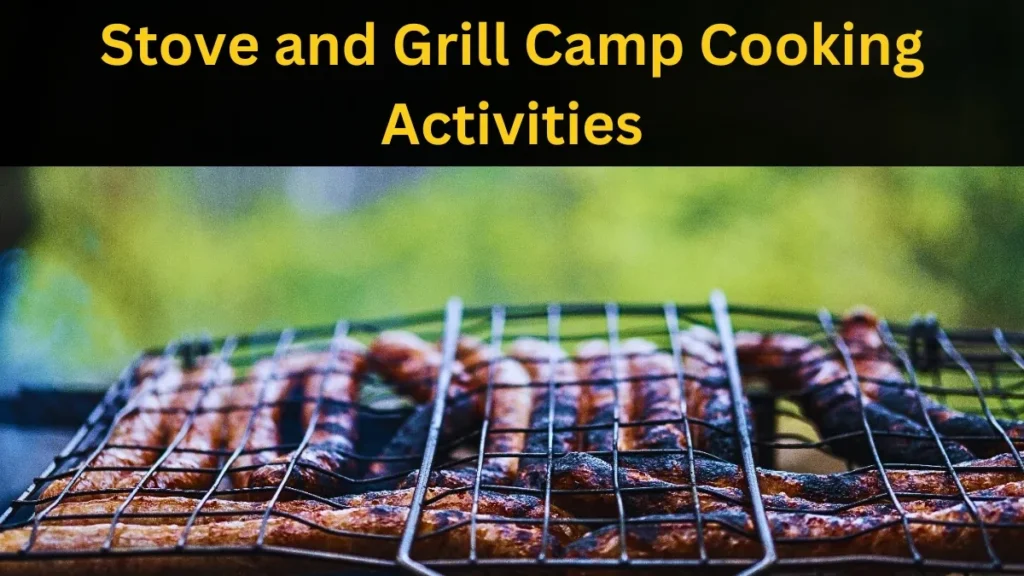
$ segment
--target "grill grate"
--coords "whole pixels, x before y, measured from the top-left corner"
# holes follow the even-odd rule
[[[976,330],[944,330],[934,318],[918,318],[903,326],[882,321],[877,331],[912,389],[950,406],[980,414],[991,427],[991,436],[940,436],[933,419],[923,410],[925,431],[941,456],[941,465],[909,464],[884,459],[877,444],[891,438],[915,438],[913,433],[873,429],[863,408],[858,418],[860,430],[822,438],[807,430],[811,423],[793,407],[808,390],[784,391],[756,388],[757,381],[769,376],[739,362],[735,337],[737,330],[760,330],[802,335],[823,346],[845,367],[860,397],[856,358],[827,310],[814,314],[728,305],[723,294],[716,292],[708,304],[691,306],[632,304],[563,304],[466,308],[454,298],[443,311],[370,322],[342,322],[329,326],[175,343],[140,356],[110,389],[68,445],[1,517],[2,530],[31,529],[20,552],[0,554],[0,563],[75,557],[170,556],[175,558],[226,555],[250,558],[302,558],[332,569],[355,565],[373,568],[400,568],[424,575],[480,569],[563,569],[570,567],[617,569],[696,568],[749,574],[777,571],[832,571],[865,565],[926,572],[1024,572],[1023,565],[1004,562],[994,544],[995,533],[1024,527],[1024,517],[986,524],[977,505],[995,497],[972,496],[962,477],[973,472],[1024,473],[1024,462],[1000,418],[1018,419],[1024,404],[1024,360],[1016,348],[1024,342],[1024,333]],[[138,410],[137,371],[144,357],[156,354],[188,364],[205,355],[232,366],[239,374],[230,385],[243,383],[257,359],[273,357],[276,370],[287,353],[298,347],[330,351],[345,336],[368,341],[386,329],[406,329],[441,344],[442,361],[423,450],[407,461],[407,472],[418,472],[404,526],[392,533],[372,534],[334,530],[282,508],[283,501],[298,498],[340,509],[334,501],[287,484],[300,468],[310,466],[299,459],[310,443],[318,416],[330,400],[322,396],[265,402],[261,388],[242,441],[232,448],[191,451],[216,456],[220,466],[195,470],[163,467],[180,443],[203,410],[203,400],[218,382],[201,382],[195,407],[185,412],[182,427],[166,447],[109,444],[114,424]],[[547,396],[548,416],[545,428],[496,428],[492,416],[493,397],[504,386],[494,382],[493,363],[485,389],[485,414],[474,432],[455,440],[442,439],[460,336],[479,335],[499,358],[506,343],[523,336],[541,339],[558,348],[597,337],[608,342],[613,381],[580,381],[578,387],[609,385],[617,400],[610,422],[556,428],[555,397],[560,384],[554,377],[528,386]],[[705,326],[717,334],[731,403],[750,524],[744,530],[702,510],[700,503],[717,497],[714,488],[699,482],[695,461],[713,456],[694,448],[694,436],[716,425],[691,414],[683,401],[680,419],[669,421],[629,421],[619,411],[622,347],[625,338],[646,337],[671,356],[675,379],[687,378],[679,333],[691,326]],[[906,547],[904,554],[802,555],[800,546],[825,542],[820,538],[779,538],[773,533],[772,514],[813,512],[775,506],[758,482],[758,468],[791,467],[794,462],[839,468],[849,477],[877,471],[883,489],[875,496],[812,513],[838,515],[863,505],[889,505],[894,521],[869,525],[862,534],[897,528]],[[274,487],[239,488],[226,485],[232,473],[257,467],[235,465],[240,457],[269,448],[244,449],[258,409],[273,406],[295,406],[312,402],[314,418],[288,442],[270,449],[290,454],[282,480]],[[358,407],[359,445],[348,457],[359,464],[359,472],[347,475],[321,470],[342,483],[351,494],[379,487],[382,478],[364,478],[362,472],[413,409],[388,396],[386,383],[370,379]],[[113,513],[53,516],[53,511],[70,498],[69,488],[101,452],[111,447],[159,453],[153,465],[88,469],[138,473],[141,480],[132,487],[73,494],[124,497]],[[565,490],[552,486],[557,432],[581,433],[608,428],[613,438],[611,453],[592,453],[606,458],[612,469],[611,487],[605,490]],[[236,545],[197,545],[192,538],[199,524],[211,516],[240,516],[238,511],[205,509],[212,499],[258,500],[258,531],[253,542]],[[473,495],[469,519],[424,532],[424,513],[445,495],[429,495],[431,473],[468,465],[475,473],[472,485],[450,490]],[[635,529],[667,522],[677,526],[695,525],[695,554],[686,558],[642,557],[631,553],[628,543]],[[618,533],[616,554],[608,558],[564,558],[553,552],[552,528],[561,525],[610,526]],[[968,561],[935,559],[920,551],[913,533],[921,523],[975,532],[985,557]],[[493,558],[481,553],[478,533],[482,525],[541,526],[540,552],[533,558]],[[68,552],[35,550],[41,528],[58,520],[111,524],[97,549]],[[687,482],[667,487],[621,486],[620,473],[632,457],[683,455]],[[267,542],[268,528],[275,518],[289,519],[313,530],[366,543],[344,552],[302,549]],[[171,546],[128,551],[114,545],[120,525],[136,518],[162,518],[180,529]],[[546,472],[541,488],[488,484],[482,471],[489,460],[512,457],[543,463]],[[680,425],[686,441],[683,450],[650,449],[620,450],[618,438],[632,429],[669,423]],[[625,502],[634,495],[660,491],[686,491],[693,508],[671,518],[634,516]],[[998,443],[1014,457],[1011,466],[956,466],[943,440]],[[484,492],[533,495],[542,502],[542,513],[532,518],[497,518],[479,514]],[[955,495],[901,491],[889,481],[892,474],[916,470],[944,472],[955,487]],[[614,516],[559,518],[552,513],[558,499],[585,494],[612,496]],[[940,498],[964,504],[970,522],[936,521],[906,511],[907,498]],[[422,544],[469,525],[467,557],[436,560],[421,557]],[[546,433],[546,449],[541,452],[487,453],[487,441],[497,434]],[[207,490],[179,490],[142,487],[157,473],[195,471],[211,477]],[[757,543],[758,554],[730,557],[708,552],[708,529],[732,531],[735,539]],[[192,497],[196,507],[182,512],[131,512],[130,503],[145,495]],[[869,448],[867,467],[840,460],[830,450],[836,443],[861,438]],[[70,480],[56,496],[42,498],[43,487],[56,480]],[[742,398],[750,397],[756,433],[749,433]],[[565,358],[537,358],[554,369]],[[321,382],[339,367],[320,367]],[[459,456],[455,447],[469,447],[469,455]],[[387,554],[362,553],[366,549],[393,551]]]

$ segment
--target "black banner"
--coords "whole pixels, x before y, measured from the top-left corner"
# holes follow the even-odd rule
[[[162,6],[39,5],[3,18],[4,86],[9,163],[43,165],[852,165],[1024,164],[1022,109],[1024,63],[1024,9],[1020,2],[921,1],[833,2],[519,2],[462,4],[338,3],[207,4]],[[320,35],[314,51],[311,34]]]

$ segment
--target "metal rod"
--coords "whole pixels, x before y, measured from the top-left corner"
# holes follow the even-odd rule
[[[696,522],[698,551],[702,562],[706,562],[708,558],[706,547],[704,541],[704,520],[700,505],[699,494],[697,487],[695,460],[691,424],[688,414],[686,395],[685,371],[682,359],[682,346],[680,339],[679,314],[675,303],[669,302],[664,305],[666,326],[669,336],[675,372],[680,388],[680,406],[684,427],[684,436],[686,443],[687,469],[691,487],[691,494]]]
[[[488,362],[488,371],[487,386],[485,398],[485,412],[482,424],[475,471],[470,519],[470,562],[475,562],[477,558],[476,548],[477,544],[476,532],[481,480],[482,476],[487,437],[489,432],[494,401],[494,374],[496,367],[496,363],[501,361],[502,341],[505,322],[505,312],[503,307],[497,305],[492,309],[491,324],[491,357]]]
[[[450,299],[446,305],[442,346],[442,362],[439,372],[434,398],[434,407],[425,445],[424,452],[406,522],[400,542],[396,562],[408,571],[425,576],[442,576],[435,571],[412,559],[410,555],[423,510],[423,500],[425,495],[443,421],[444,413],[462,321],[462,301],[455,297]]]
[[[757,477],[757,470],[753,459],[752,446],[747,419],[743,406],[743,391],[731,319],[726,298],[723,292],[717,290],[711,293],[710,305],[720,340],[724,360],[726,364],[732,399],[732,406],[741,448],[744,475],[747,481],[755,523],[764,551],[762,559],[739,574],[743,576],[751,576],[767,570],[776,562],[777,556]]]
[[[541,550],[538,556],[539,561],[544,562],[547,558],[547,550],[550,538],[551,490],[552,492],[551,477],[553,470],[554,425],[555,413],[555,382],[557,374],[557,365],[560,360],[558,352],[560,348],[560,328],[561,310],[559,304],[553,303],[548,306],[547,313],[547,324],[548,338],[551,354],[548,360],[550,372],[547,387],[548,412],[547,417],[547,443],[546,466],[544,493],[544,512],[543,517]]]

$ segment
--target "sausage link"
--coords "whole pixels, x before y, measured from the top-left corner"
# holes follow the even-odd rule
[[[898,514],[850,517],[768,512],[767,516],[776,550],[780,557],[824,557],[852,555],[881,555],[895,557],[911,557]],[[910,515],[909,532],[917,550],[926,558],[967,561],[983,561],[988,559],[977,524],[965,504],[934,512]],[[697,532],[692,515],[647,517],[659,523],[628,526],[625,545],[633,558],[691,558],[699,555]],[[710,558],[758,558],[763,553],[750,514],[741,510],[733,509],[708,513],[704,517],[703,542]],[[616,525],[595,530],[567,547],[566,556],[572,558],[602,558],[617,557],[620,551],[620,535]],[[982,522],[993,524],[1024,519],[1024,498],[976,503]],[[994,549],[1004,562],[1019,562],[1024,556],[1016,530],[989,526],[988,531]]]
[[[233,463],[231,477],[233,485],[237,488],[247,487],[253,470],[268,463],[281,455],[278,446],[282,444],[281,429],[282,402],[286,401],[304,374],[317,364],[318,355],[306,352],[286,354],[279,363],[274,359],[264,359],[254,365],[246,381],[234,389],[232,396],[232,408],[228,416],[228,448],[234,450],[244,442],[244,451]]]
[[[296,463],[288,480],[288,486],[323,496],[332,496],[342,489],[343,482],[338,476],[351,475],[354,466],[350,456],[355,453],[356,427],[358,413],[359,387],[366,364],[364,347],[356,341],[346,338],[341,344],[337,354],[324,353],[319,358],[318,363],[304,378],[303,386],[305,401],[303,406],[302,425],[307,428],[315,415],[316,401],[320,398],[319,415],[308,444],[300,454],[293,452],[279,457],[253,472],[248,485],[264,487],[277,486],[283,482],[290,462],[294,459]],[[294,493],[288,493],[290,499]]]
[[[620,355],[612,359],[610,346],[606,341],[590,340],[580,344],[577,348],[576,355],[580,368],[580,378],[587,382],[584,392],[586,412],[582,420],[584,424],[598,426],[584,432],[584,449],[589,452],[612,452],[614,447],[620,450],[628,450],[632,448],[633,431],[627,427],[620,428],[617,443],[613,423],[617,412],[620,424],[627,423],[633,410],[632,384],[627,380],[627,366],[625,358]]]
[[[265,526],[265,545],[392,559],[397,553],[399,536],[403,533],[409,512],[407,508],[387,506],[314,511],[301,514],[304,523],[285,517],[271,517]],[[425,510],[419,522],[418,538],[411,549],[415,559],[439,559],[466,558],[470,549],[470,513],[451,510]],[[534,558],[541,552],[542,530],[541,526],[491,522],[494,517],[480,516],[476,525],[476,550],[480,558]],[[99,573],[120,569],[152,573],[163,567],[157,557],[147,556],[143,561],[137,558],[116,558],[103,563],[96,561],[66,561],[62,564],[29,557],[29,562],[0,562],[0,573],[21,574],[54,574],[57,566],[72,574],[75,567]],[[107,539],[110,528],[109,523],[83,526],[42,526],[32,547],[33,552],[60,551],[98,552]],[[192,548],[256,545],[265,522],[253,520],[215,522],[193,526],[188,535],[187,545]],[[118,524],[114,530],[112,550],[173,549],[182,533],[183,527],[174,525],[155,526]],[[0,552],[9,553],[22,549],[29,541],[31,528],[23,528],[0,532]],[[553,556],[562,552],[555,533],[548,545]],[[203,563],[219,564],[216,556],[203,556]],[[392,538],[367,538],[359,535],[387,536]],[[222,570],[231,563],[222,563],[217,566]]]
[[[1010,447],[985,417],[974,414],[967,414],[948,407],[912,387],[905,378],[896,360],[885,344],[878,330],[878,319],[871,311],[859,309],[845,317],[840,331],[853,357],[863,393],[884,408],[912,419],[920,424],[926,424],[926,413],[940,435],[951,437],[975,437],[958,441],[978,456],[990,456],[1009,451]],[[1006,419],[995,419],[1019,449],[1024,443],[1024,422]]]
[[[142,481],[145,472],[136,470],[107,470],[89,471],[93,468],[140,468],[152,465],[160,455],[159,447],[164,444],[166,430],[162,425],[164,415],[162,411],[164,396],[180,388],[183,376],[174,360],[162,358],[148,358],[140,364],[136,379],[139,383],[134,389],[129,402],[135,402],[134,409],[129,412],[114,425],[106,444],[119,447],[103,448],[92,461],[74,484],[68,490],[68,494],[104,490],[132,490]],[[40,499],[56,498],[69,484],[72,478],[63,478],[53,482],[44,491]],[[49,503],[39,505],[45,508]]]
[[[631,339],[623,343],[623,349],[629,356],[629,377],[640,391],[635,394],[638,423],[659,421],[658,423],[634,428],[635,449],[682,449],[686,447],[685,423],[681,422],[683,398],[673,359],[669,354],[658,352],[654,344],[641,339]]]
[[[146,488],[189,490],[204,490],[209,488],[217,473],[219,457],[215,451],[222,446],[225,419],[224,412],[225,398],[232,382],[234,372],[229,365],[216,358],[205,357],[198,360],[197,366],[186,373],[179,389],[164,397],[170,399],[165,403],[168,411],[163,420],[164,437],[168,443],[178,435],[191,414],[192,421],[185,435],[146,484]],[[171,471],[180,468],[184,471]]]
[[[490,423],[484,443],[484,451],[488,453],[522,454],[525,442],[525,432],[504,430],[526,430],[529,426],[532,400],[529,375],[524,367],[516,360],[503,357],[489,346],[476,339],[464,337],[459,341],[461,361],[470,371],[470,394],[476,394],[486,400],[485,392],[490,382],[497,386],[492,389]],[[512,483],[518,473],[519,461],[518,456],[486,457],[480,468],[480,483],[503,485]],[[455,468],[431,471],[430,486],[456,488],[474,485],[477,477],[476,462]],[[415,486],[418,476],[418,471],[411,474],[401,483],[400,487]]]
[[[811,419],[836,455],[864,465],[874,464],[874,456],[863,425],[862,412],[873,434],[875,447],[883,463],[896,462],[910,464],[942,465],[945,461],[939,445],[926,428],[909,417],[891,410],[875,400],[871,394],[860,392],[847,370],[844,361],[829,355],[822,347],[801,336],[782,334],[758,334],[744,333],[737,335],[738,354],[743,363],[764,370],[764,375],[776,389],[801,389],[799,400],[803,411]],[[952,463],[967,462],[977,457],[960,442],[945,439],[942,444]]]
[[[410,395],[420,402],[431,402],[443,359],[440,350],[411,333],[393,331],[383,333],[371,343],[369,354],[370,365],[399,391]],[[380,459],[370,463],[366,478],[383,478],[371,485],[379,489],[394,487],[401,475],[418,466],[433,414],[433,403],[427,403],[417,407],[379,454]],[[457,358],[452,365],[449,392],[440,437],[442,443],[469,432],[479,421],[483,396],[467,390],[468,376],[462,363]]]
[[[515,340],[510,349],[510,355],[525,366],[532,381],[536,386],[533,396],[533,406],[529,426],[533,432],[526,437],[525,453],[547,453],[549,440],[547,430],[549,425],[554,429],[551,439],[551,451],[555,457],[580,449],[580,433],[569,429],[577,426],[581,399],[581,389],[576,365],[560,347],[538,339],[522,338]],[[527,459],[523,457],[518,481],[525,486],[539,489],[544,486],[547,467],[546,458]],[[555,384],[549,393],[548,383]]]

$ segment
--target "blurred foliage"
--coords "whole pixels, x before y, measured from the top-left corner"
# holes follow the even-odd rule
[[[340,317],[363,318],[440,308],[450,295],[461,295],[468,304],[595,300],[704,302],[713,288],[723,288],[732,302],[809,309],[825,306],[838,311],[866,302],[888,317],[905,320],[915,313],[936,312],[945,323],[1024,328],[1024,169],[780,169],[577,168],[565,169],[438,169],[350,212],[314,215],[296,209],[281,189],[251,189],[247,201],[226,211],[182,169],[35,169],[33,186],[36,232],[26,250],[21,286],[5,329],[10,362],[61,358],[62,365],[47,364],[66,379],[115,375],[136,350],[206,330],[216,335],[292,325],[329,323]]]

